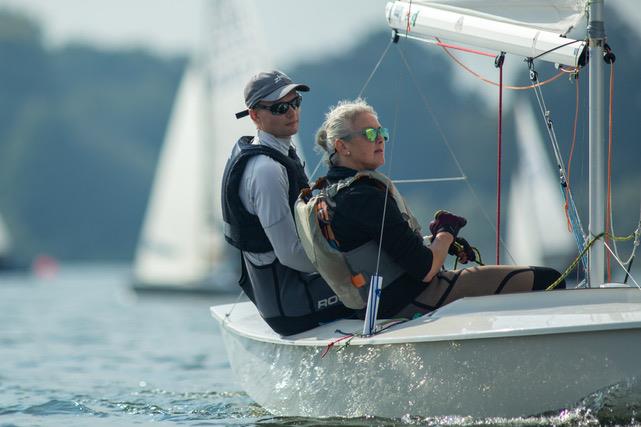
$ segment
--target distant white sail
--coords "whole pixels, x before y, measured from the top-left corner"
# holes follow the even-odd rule
[[[12,249],[12,244],[8,229],[1,215],[0,216],[0,259],[7,257],[10,253]]]
[[[135,258],[133,271],[136,288],[170,287],[181,288],[225,287],[230,280],[229,274],[224,278],[220,270],[229,272],[231,265],[236,266],[238,261],[227,259],[228,249],[222,235],[221,200],[220,191],[224,166],[233,145],[240,136],[255,134],[255,129],[250,119],[237,120],[233,114],[243,108],[243,87],[251,75],[271,65],[264,59],[259,30],[251,3],[228,0],[217,0],[206,3],[204,43],[197,51],[185,72],[177,94],[159,161]]]
[[[201,69],[191,64],[185,74],[180,86],[161,153],[136,258],[134,273],[137,279],[149,283],[167,283],[198,282],[209,270],[213,255],[209,250],[209,234],[204,232],[211,228],[208,223],[206,201],[207,182],[205,181],[207,160],[203,154],[206,144],[204,129],[208,116],[206,79]]]
[[[507,247],[516,264],[555,266],[559,268],[567,266],[567,258],[578,252],[572,236],[568,230],[564,213],[562,196],[559,187],[558,178],[545,154],[544,142],[531,106],[527,101],[521,101],[515,105],[516,140],[519,160],[510,188],[507,215]]]

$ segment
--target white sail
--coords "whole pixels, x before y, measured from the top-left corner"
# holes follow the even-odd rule
[[[561,268],[567,265],[572,255],[576,253],[576,246],[564,220],[563,202],[559,188],[558,177],[545,154],[544,140],[531,106],[528,102],[522,100],[515,105],[515,119],[518,162],[515,174],[512,178],[508,202],[507,221],[507,247],[515,263],[527,265],[543,265]]]
[[[134,263],[134,278],[137,288],[181,288],[226,287],[236,276],[228,274],[237,263],[235,259],[230,261],[227,246],[223,239],[220,197],[220,191],[224,166],[233,145],[240,136],[255,134],[255,129],[250,120],[236,120],[233,114],[243,108],[243,87],[248,78],[260,69],[269,67],[263,56],[258,28],[250,3],[227,0],[218,0],[206,3],[204,44],[197,51],[184,74],[175,102],[159,161]]]
[[[205,75],[198,66],[191,64],[185,73],[180,86],[161,153],[136,258],[134,274],[138,280],[147,283],[165,283],[198,282],[209,270],[210,263],[208,234],[203,232],[210,229],[205,205],[207,186],[204,178],[206,174],[205,139],[205,126],[207,119],[207,88]]]
[[[580,19],[583,11],[580,6],[585,1],[560,2],[567,7],[551,7],[550,2],[486,1],[410,1],[404,0],[387,3],[386,14],[389,25],[398,31],[411,37],[432,38],[442,41],[454,42],[499,52],[503,52],[573,66],[583,65],[585,61],[585,41],[566,38],[566,34]],[[576,7],[569,7],[573,3]]]
[[[470,16],[474,16],[496,21],[510,23],[531,28],[535,28],[564,35],[577,25],[585,15],[587,0],[452,0],[414,0],[413,3],[427,5],[444,10],[456,11]]]
[[[1,215],[0,216],[0,261],[8,256],[11,252],[12,244],[8,229]]]

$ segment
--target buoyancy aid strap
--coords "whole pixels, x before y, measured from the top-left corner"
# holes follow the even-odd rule
[[[337,193],[364,178],[369,178],[389,188],[389,192],[396,202],[403,216],[414,231],[420,235],[420,227],[404,200],[392,182],[386,176],[375,171],[362,171],[353,176],[329,185],[326,179],[319,179],[309,191],[302,191],[295,205],[296,226],[303,247],[310,260],[345,305],[351,308],[359,309],[366,306],[369,276],[375,273],[378,255],[378,244],[372,241],[347,253],[339,251],[340,244],[336,238],[331,225],[335,197]],[[379,273],[385,276],[387,285],[392,282],[404,272],[386,253],[382,252]],[[311,194],[313,190],[321,190],[315,195]]]
[[[342,253],[336,248],[332,246],[326,236],[322,226],[323,221],[319,219],[317,204],[323,201],[323,195],[319,194],[306,200],[300,196],[294,207],[297,231],[302,245],[309,259],[345,306],[355,309],[365,308],[365,303],[353,281],[353,273],[350,269]]]
[[[385,175],[379,172],[373,170],[371,171],[359,171],[353,176],[342,180],[327,186],[324,190],[331,201],[335,197],[338,192],[350,186],[355,182],[364,178],[368,178],[379,182],[385,187],[389,187],[389,193],[396,203],[400,211],[412,230],[421,236],[421,228],[419,222],[414,216],[405,200],[392,181]]]

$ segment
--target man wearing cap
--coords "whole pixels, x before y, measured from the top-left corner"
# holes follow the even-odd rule
[[[278,70],[255,74],[247,84],[244,91],[246,109],[236,114],[237,119],[249,116],[257,128],[257,136],[242,136],[235,145],[224,172],[222,194],[223,215],[226,240],[241,251],[243,272],[239,284],[257,307],[261,315],[274,331],[282,335],[289,335],[301,332],[333,320],[350,316],[354,313],[341,304],[334,293],[315,270],[305,253],[297,236],[293,213],[293,207],[301,188],[308,186],[308,179],[290,139],[298,132],[300,107],[303,98],[298,93],[310,91],[308,85],[293,83],[288,76]]]

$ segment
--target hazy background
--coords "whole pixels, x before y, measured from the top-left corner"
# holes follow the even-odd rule
[[[0,212],[12,233],[16,258],[25,263],[44,252],[62,260],[106,260],[127,261],[132,258],[175,91],[190,55],[202,44],[207,21],[203,1],[125,0],[0,0]],[[384,17],[385,0],[277,1],[236,0],[251,3],[261,19],[259,23],[274,63],[297,79],[310,84],[314,91],[306,98],[300,134],[310,164],[317,161],[309,147],[324,112],[340,98],[356,96],[386,46],[389,34]],[[401,141],[438,139],[439,132],[428,115],[420,93],[426,93],[444,131],[487,212],[492,214],[495,188],[496,90],[487,88],[458,70],[439,50],[404,41],[404,49],[418,78],[418,88],[404,70],[397,51],[391,51],[368,88],[365,96],[377,107],[382,119]],[[618,56],[616,80],[614,201],[616,230],[625,235],[635,228],[639,215],[640,180],[638,165],[640,157],[638,113],[641,108],[641,94],[636,80],[641,73],[638,53],[640,9],[636,0],[609,0],[607,29],[611,45]],[[402,187],[423,222],[436,208],[449,208],[474,219],[467,234],[491,258],[494,234],[463,184],[450,183],[434,187]],[[391,172],[395,178],[410,178],[459,175],[445,147],[406,144],[404,149],[395,150]],[[570,129],[574,113],[574,87],[563,82],[544,89],[552,110],[564,153],[568,153]],[[580,212],[587,213],[586,191],[578,182],[587,177],[587,121],[579,122],[579,140],[573,167]],[[505,177],[508,184],[515,154],[506,143]],[[521,64],[507,64],[514,80],[526,84]],[[506,141],[511,131],[510,111],[506,112]],[[239,104],[229,108],[234,113],[243,104],[239,89]]]

